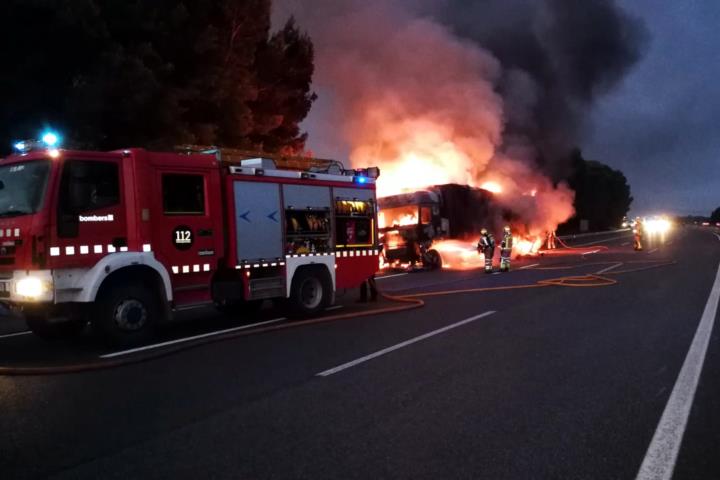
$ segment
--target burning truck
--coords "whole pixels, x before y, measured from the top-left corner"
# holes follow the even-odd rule
[[[473,248],[471,238],[477,237],[481,228],[494,223],[498,213],[498,206],[493,201],[494,194],[488,190],[456,184],[444,184],[430,187],[417,191],[388,196],[378,199],[379,215],[379,231],[384,248],[384,261],[391,266],[420,264],[429,269],[457,266],[459,260],[463,263],[476,263],[482,259]],[[510,212],[502,212],[508,220]],[[457,259],[458,255],[465,258]]]

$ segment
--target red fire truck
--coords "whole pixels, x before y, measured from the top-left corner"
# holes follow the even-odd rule
[[[236,312],[251,311],[267,298],[282,302],[293,315],[304,316],[315,314],[333,303],[336,290],[356,288],[378,270],[378,255],[375,182],[379,169],[346,170],[337,162],[300,158],[256,156],[238,151],[195,148],[173,153],[159,153],[136,149],[108,152],[74,151],[51,148],[34,148],[26,141],[16,145],[22,151],[0,161],[0,302],[23,311],[31,331],[46,337],[76,333],[89,323],[114,345],[129,345],[148,340],[159,324],[170,319],[174,312],[213,304],[224,310]]]

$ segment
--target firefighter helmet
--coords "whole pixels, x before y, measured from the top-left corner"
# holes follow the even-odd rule
[[[504,232],[509,233],[511,232],[511,227],[509,226],[505,226],[504,228]]]
[[[482,236],[483,235],[486,235],[488,232],[486,228],[482,228],[480,232]]]

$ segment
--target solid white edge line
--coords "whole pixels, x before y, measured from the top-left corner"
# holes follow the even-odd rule
[[[244,330],[255,327],[262,326],[287,320],[286,316],[275,319],[266,321],[223,330],[210,332],[190,337],[186,337],[156,344],[149,345],[128,350],[110,353],[99,357],[105,359],[131,354],[171,345],[190,341],[214,336],[237,331]]]
[[[331,311],[338,310],[344,308],[344,306],[342,305],[334,305],[336,306],[331,306],[326,308],[325,311]]]
[[[521,270],[528,269],[541,265],[538,263],[535,264],[529,265],[521,267],[520,268]]]
[[[658,479],[670,480],[672,477],[693,402],[701,374],[713,328],[720,298],[720,264],[715,280],[693,340],[648,449],[637,476],[637,480]]]
[[[398,273],[400,274],[395,274],[391,275],[376,277],[376,280],[381,280],[386,279],[403,276],[408,275],[408,273]]]
[[[30,331],[22,331],[24,332],[19,332],[8,334],[0,335],[0,339],[10,338],[15,337],[27,335],[29,335],[33,333]]]
[[[474,316],[458,322],[427,333],[413,338],[395,345],[378,351],[316,374],[316,376],[326,377],[360,364],[381,356],[391,352],[453,329],[464,325],[496,313],[495,311],[489,311],[482,314]]]

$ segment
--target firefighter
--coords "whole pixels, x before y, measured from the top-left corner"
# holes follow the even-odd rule
[[[510,226],[505,226],[503,232],[503,238],[501,244],[501,253],[500,272],[508,272],[510,268],[511,256],[513,245],[513,239]]]
[[[493,235],[489,233],[487,229],[483,228],[481,230],[481,236],[478,242],[478,251],[484,255],[485,261],[485,273],[493,273],[493,259],[495,248],[495,240]]]
[[[643,229],[643,224],[641,219],[637,216],[635,223],[633,231],[634,235],[634,251],[642,251],[643,249],[642,243]]]
[[[550,230],[547,232],[546,247],[547,250],[551,250],[556,249],[556,235],[554,230]]]

